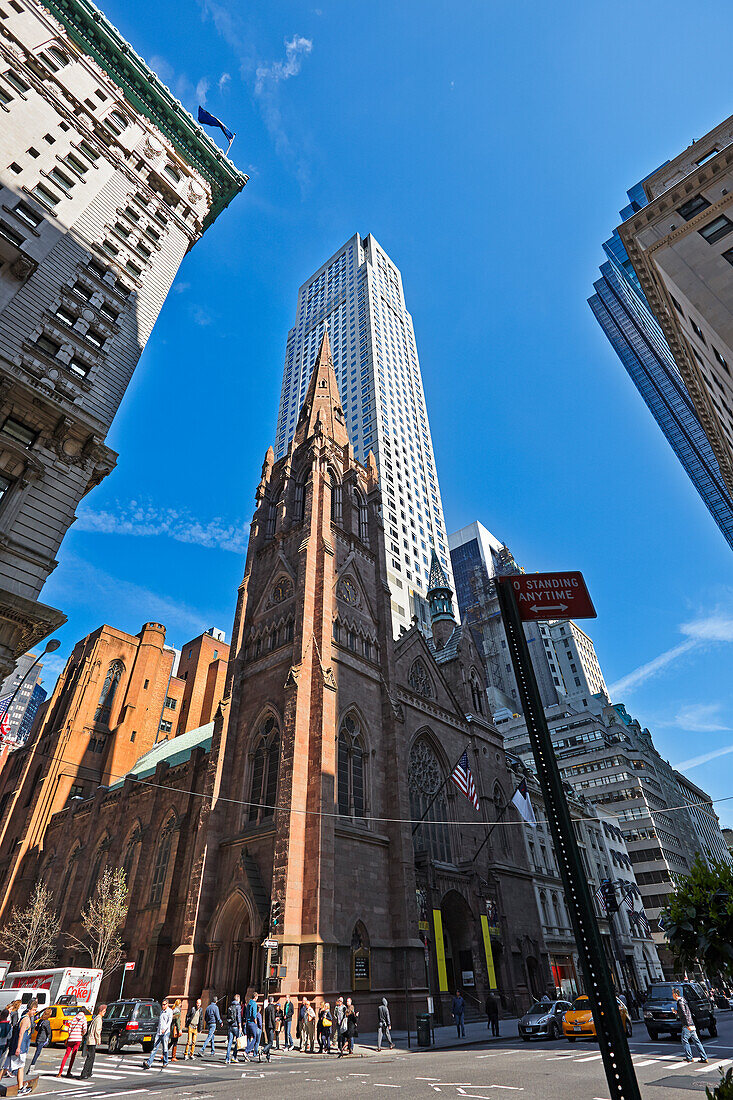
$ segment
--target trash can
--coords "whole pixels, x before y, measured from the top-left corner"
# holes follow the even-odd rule
[[[421,1047],[429,1047],[431,1044],[431,1018],[430,1014],[417,1014],[416,1019],[417,1045]]]

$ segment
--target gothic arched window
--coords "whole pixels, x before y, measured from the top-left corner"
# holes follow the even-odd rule
[[[95,855],[89,880],[87,890],[87,899],[91,898],[94,892],[101,873],[106,862],[106,855],[109,849],[109,839],[107,836],[100,844]]]
[[[408,681],[413,690],[418,694],[428,698],[432,697],[433,693],[432,684],[424,663],[419,657],[413,663],[410,669]]]
[[[172,845],[172,837],[175,821],[172,816],[167,822],[160,835],[154,859],[149,901],[150,905],[161,905],[170,860]]]
[[[111,709],[120,680],[125,670],[124,663],[120,659],[116,659],[111,662],[107,671],[99,701],[95,714],[95,721],[109,722]]]
[[[267,506],[266,533],[266,538],[273,538],[275,534],[277,517],[277,500],[271,500]]]
[[[342,487],[335,474],[331,471],[330,475],[331,497],[331,522],[341,525],[343,521],[342,494]]]
[[[360,490],[356,489],[354,494],[358,518],[358,537],[363,543],[368,544],[368,512],[365,498]]]
[[[411,816],[415,823],[422,822],[413,834],[413,844],[416,850],[427,850],[432,858],[445,862],[451,862],[452,858],[448,820],[448,806],[445,791],[445,772],[427,737],[423,736],[417,739],[410,750],[408,776]]]
[[[482,715],[484,714],[484,707],[483,692],[478,675],[475,669],[471,669],[470,676],[470,685],[472,705],[475,711]]]
[[[280,732],[276,718],[269,714],[262,723],[256,735],[251,760],[251,776],[248,811],[247,816],[249,821],[258,823],[274,815],[276,802],[280,751]]]
[[[305,514],[305,491],[306,487],[304,481],[296,481],[294,489],[294,509],[293,518],[296,523],[303,521]]]
[[[493,798],[495,812],[496,816],[495,820],[499,820],[500,815],[504,813],[506,803],[504,793],[499,783],[495,783]],[[503,851],[508,853],[509,849],[509,844],[508,827],[501,824],[497,827],[498,835],[498,841]]]
[[[358,722],[352,715],[347,715],[342,723],[338,739],[338,759],[337,763],[338,783],[338,811],[340,815],[363,819],[365,812],[365,759],[366,755],[364,742]]]

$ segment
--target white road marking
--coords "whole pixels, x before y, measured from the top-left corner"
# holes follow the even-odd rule
[[[657,1059],[646,1059],[648,1060],[638,1061],[634,1063],[635,1067],[643,1067],[651,1065],[657,1064]]]
[[[602,1059],[602,1054],[592,1054],[594,1055],[580,1057],[576,1057],[575,1060],[576,1063],[583,1063],[597,1061]]]
[[[372,1087],[382,1087],[401,1088],[403,1085],[396,1084],[374,1083]],[[366,1075],[360,1075],[363,1076],[368,1076]]]
[[[683,1061],[678,1061],[670,1064],[664,1068],[674,1070],[690,1064],[687,1060],[681,1060]]]
[[[705,1073],[730,1065],[733,1059],[726,1059],[705,1065],[695,1071],[700,1074]]]

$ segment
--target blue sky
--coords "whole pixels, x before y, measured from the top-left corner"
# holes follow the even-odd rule
[[[107,0],[104,11],[192,112],[201,101],[238,133],[231,154],[251,182],[185,260],[108,439],[121,456],[116,470],[84,503],[41,598],[69,614],[58,657],[103,621],[136,632],[147,619],[163,620],[175,645],[213,624],[229,631],[262,457],[274,434],[285,343],[299,284],[354,232],[373,233],[401,269],[419,347],[448,531],[479,518],[528,569],[581,568],[600,616],[588,624],[608,682],[674,764],[720,753],[688,773],[719,800],[733,794],[733,729],[733,560],[729,550],[590,313],[586,300],[627,188],[732,112],[727,5],[680,2],[578,4],[357,0],[261,3]],[[733,825],[733,800],[718,805],[722,820]]]

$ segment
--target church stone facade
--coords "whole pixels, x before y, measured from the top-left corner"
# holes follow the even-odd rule
[[[378,999],[388,995],[396,1023],[425,1010],[432,995],[438,1019],[449,1019],[450,995],[462,987],[470,1005],[482,1005],[488,988],[497,988],[505,1010],[515,1012],[552,985],[518,816],[509,802],[513,788],[500,735],[487,717],[484,668],[470,634],[455,622],[448,583],[434,555],[429,595],[433,635],[428,640],[415,625],[393,641],[376,462],[358,464],[348,438],[326,335],[292,442],[282,460],[267,452],[258,489],[244,576],[238,596],[224,697],[212,723],[153,747],[124,779],[58,812],[27,859],[26,884],[40,873],[63,903],[65,929],[72,927],[104,864],[126,866],[132,898],[124,938],[136,969],[125,987],[132,994],[229,997],[263,985],[267,958],[261,942],[270,935],[279,945],[270,960],[273,990],[329,998],[354,991],[362,1010],[362,1025],[374,1026]],[[477,810],[449,777],[465,750],[481,807]],[[503,818],[486,845],[487,823]]]

